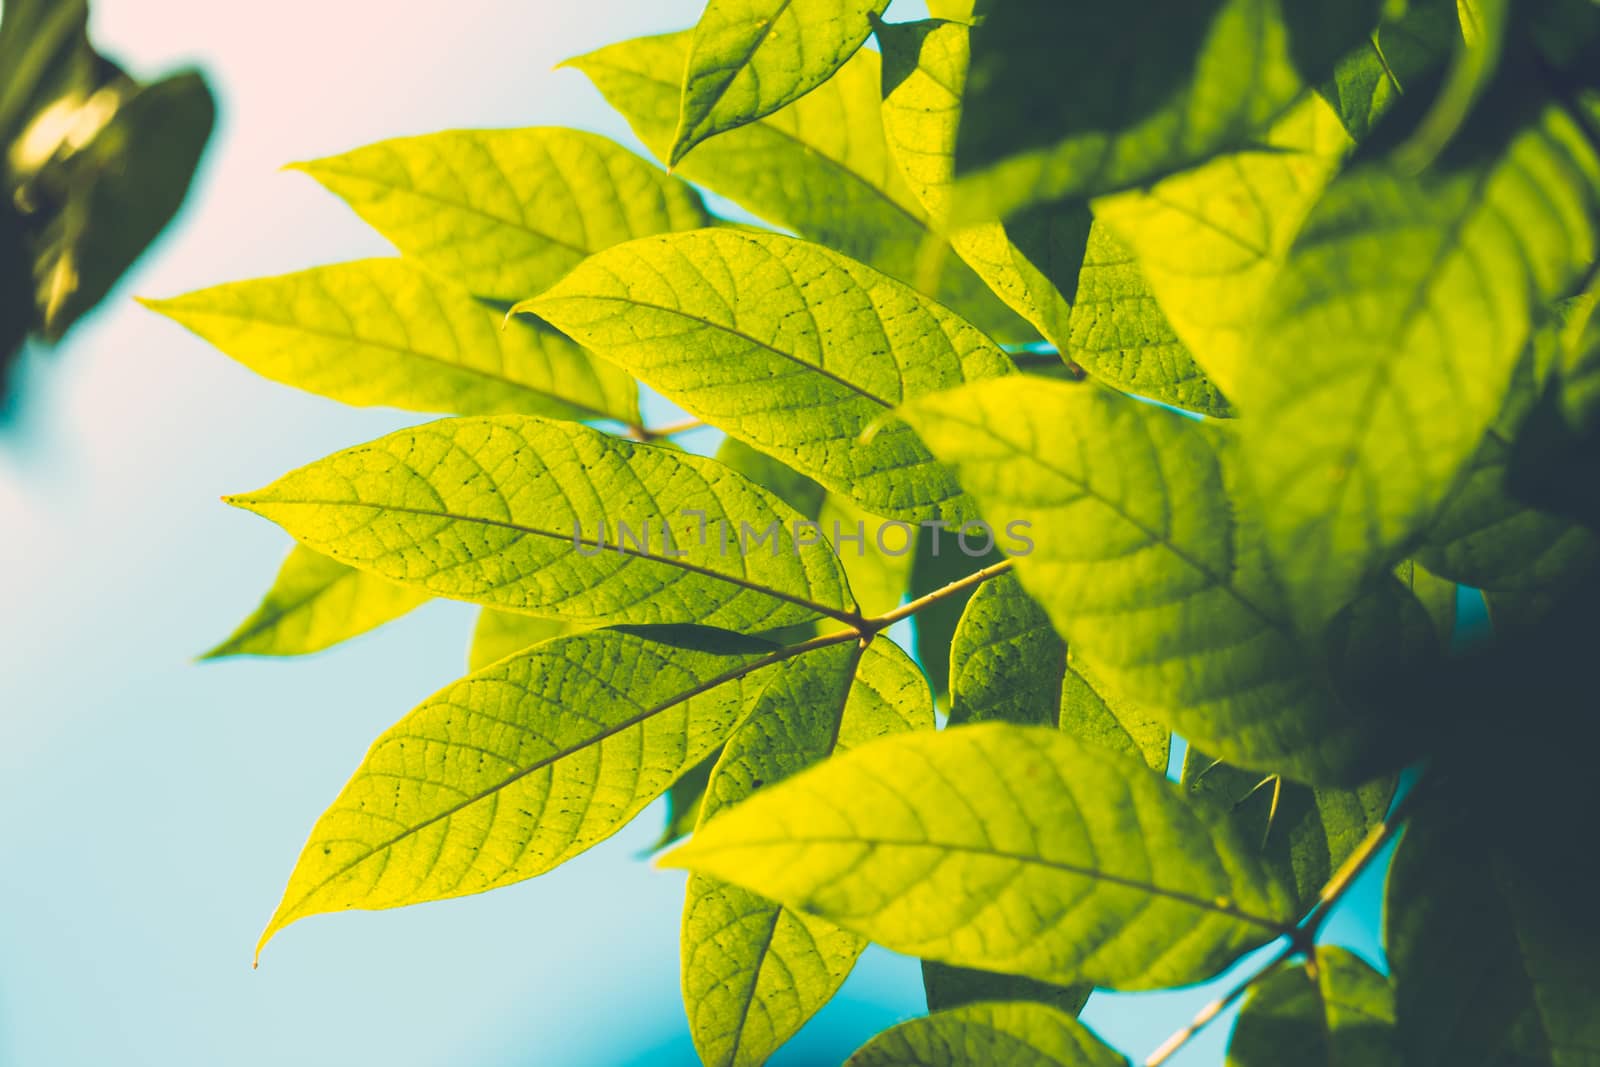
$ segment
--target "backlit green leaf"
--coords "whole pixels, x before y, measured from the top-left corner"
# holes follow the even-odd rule
[[[1299,1067],[1397,1067],[1401,1064],[1394,1036],[1394,996],[1387,979],[1357,956],[1339,947],[1318,947],[1314,965],[1286,967],[1275,972],[1253,990],[1245,1000],[1231,1038],[1227,1060],[1229,1067],[1276,1067],[1291,1063]]]
[[[935,1012],[985,1001],[1030,1001],[1042,1004],[1075,1016],[1082,1010],[1092,992],[1092,986],[1086,984],[1058,985],[1018,976],[954,966],[931,960],[922,960],[921,967],[928,1011]]]
[[[1293,882],[1298,911],[1306,911],[1316,900],[1329,879],[1387,813],[1395,788],[1395,776],[1389,775],[1354,788],[1313,788],[1272,775],[1245,770],[1215,759],[1192,746],[1186,752],[1180,775],[1180,787],[1191,795],[1204,797],[1229,811],[1245,839],[1257,843],[1263,857]]]
[[[721,751],[717,750],[675,781],[668,789],[664,797],[666,808],[666,819],[660,835],[648,851],[655,852],[677,841],[691,833],[699,819],[700,810],[711,775]]]
[[[259,607],[225,641],[204,655],[207,659],[240,654],[288,656],[317,652],[400,617],[429,599],[427,594],[354,569],[301,546],[293,548]]]
[[[708,215],[694,190],[602,136],[558,127],[503,130],[458,130],[386,141],[297,166],[341,198],[407,256],[485,298],[509,302],[540,292],[592,253],[632,238],[707,225]]]
[[[952,313],[885,275],[818,246],[782,236],[706,230],[634,241],[595,256],[543,295],[521,305],[619,365],[695,415],[774,456],[873,513],[900,520],[967,519],[971,507],[952,479],[905,426],[890,426],[862,445],[863,431],[900,403],[935,390],[1012,371],[1010,359],[982,334]]]
[[[472,635],[468,656],[468,669],[475,672],[510,654],[521,651],[535,644],[570,632],[573,624],[557,619],[545,618],[484,607],[479,613]]]
[[[778,226],[862,261],[933,295],[1000,341],[1031,340],[1029,326],[1010,311],[954,253],[933,226],[887,150],[882,114],[879,54],[863,48],[824,84],[778,112],[702,143],[674,169],[682,175]],[[690,35],[686,32],[626,41],[568,61],[590,79],[658,158],[667,158],[678,117],[681,81]]]
[[[1366,778],[1386,724],[1355,701],[1347,708],[1333,697],[1319,657],[1297,639],[1275,585],[1262,565],[1257,516],[1237,488],[1228,454],[1232,438],[1222,429],[1090,386],[1021,378],[977,384],[914,402],[901,410],[933,452],[951,464],[992,525],[1027,519],[1035,549],[1017,557],[1017,575],[1074,651],[1086,658],[1109,690],[1165,721],[1172,730],[1231,761],[1332,785]],[[1351,654],[1352,666],[1366,666],[1361,655]]]
[[[1057,725],[1074,737],[1143,759],[1152,769],[1166,770],[1171,735],[1166,727],[1121,701],[1105,696],[1053,629],[1048,616],[1014,576],[1007,574],[985,583],[969,601],[954,637],[950,655],[953,662],[951,725],[994,720],[1025,724]]]
[[[1451,649],[1454,639],[1458,610],[1459,588],[1456,582],[1434,574],[1421,564],[1409,560],[1402,562],[1395,572],[1402,585],[1410,589],[1433,622],[1439,637],[1439,648],[1447,650]]]
[[[1231,406],[1196,363],[1167,320],[1132,254],[1101,223],[1097,223],[1090,231],[1077,288],[1077,299],[1071,313],[1069,355],[1093,376],[1121,390],[1211,416],[1232,416]]]
[[[1458,482],[1428,526],[1417,557],[1433,571],[1469,586],[1496,593],[1531,596],[1554,589],[1600,564],[1600,541],[1593,532],[1565,517],[1532,508],[1512,495],[1508,484],[1517,433],[1532,412],[1549,377],[1549,365],[1560,359],[1559,334],[1554,328],[1540,329],[1515,371],[1501,413],[1483,437]]]
[[[695,873],[689,880],[683,923],[683,985],[691,1032],[704,1064],[760,1064],[832,997],[867,944],[864,939],[817,918],[798,913],[714,877]],[[934,727],[933,709],[928,688],[918,668],[893,644],[879,640],[864,648],[856,641],[801,655],[782,665],[730,741],[713,774],[702,809],[701,822],[830,755],[887,734]]]
[[[878,36],[883,48],[883,123],[890,150],[925,211],[935,220],[945,221],[951,212],[955,146],[969,59],[969,27],[955,23],[926,22],[879,26]],[[1088,214],[1080,207],[1036,211],[1005,223],[989,222],[961,229],[950,235],[951,246],[1006,304],[1034,325],[1047,340],[1064,350],[1068,333],[1069,295],[1074,292],[1087,232]]]
[[[779,656],[763,645],[716,631],[657,628],[648,635],[609,628],[556,639],[468,676],[426,700],[375,742],[355,775],[315,826],[261,942],[305,916],[351,908],[377,909],[475,893],[543,873],[614,833],[680,776],[723,742],[762,680],[756,672]]]
[[[1332,184],[1307,221],[1267,300],[1249,360],[1242,365],[1236,389],[1256,491],[1274,504],[1266,513],[1266,541],[1300,623],[1314,628],[1350,599],[1364,581],[1393,565],[1439,507],[1496,415],[1531,327],[1533,304],[1558,297],[1594,257],[1600,165],[1570,115],[1549,106],[1515,129],[1502,147],[1476,145],[1473,160],[1420,176],[1407,176],[1379,162],[1359,167]]]
[[[1041,1004],[989,1002],[969,1005],[904,1022],[880,1034],[850,1057],[845,1067],[976,1067],[981,1064],[1004,1064],[1008,1067],[1127,1067],[1128,1060],[1101,1043],[1095,1035],[1070,1015]]]
[[[1245,146],[1295,101],[1307,86],[1330,75],[1338,58],[1361,42],[1378,20],[1377,0],[1331,5],[1309,0],[1144,0],[1116,5],[1061,4],[1055,0],[997,0],[972,33],[972,73],[956,153],[959,213],[1002,218],[1029,204],[1120,190],[1202,162],[1216,152]]]
[[[404,430],[300,468],[264,489],[229,501],[269,518],[308,546],[355,567],[436,595],[532,614],[590,623],[697,623],[750,630],[771,629],[826,615],[847,617],[850,599],[837,558],[825,544],[797,544],[793,509],[714,461],[658,446],[638,445],[574,424],[517,416],[445,420]]]
[[[1409,0],[1401,5],[1392,5],[1366,45],[1355,49],[1338,62],[1332,79],[1317,90],[1333,106],[1346,130],[1357,141],[1365,140],[1380,118],[1388,112],[1402,93],[1425,90],[1428,76],[1443,66],[1463,40],[1457,0]]]
[[[861,46],[872,31],[871,19],[882,13],[889,0],[709,0],[691,39],[684,77],[679,123],[668,160],[675,166],[693,147],[708,138],[743,125],[781,109],[828,80]]]
[[[884,739],[833,759],[757,795],[709,822],[662,862],[728,879],[801,911],[852,929],[894,950],[957,964],[1060,982],[1081,981],[1118,988],[1147,989],[1199,980],[1278,933],[1291,916],[1290,890],[1258,863],[1218,810],[1186,802],[1171,783],[1138,761],[1046,728],[990,723]]]
[[[636,383],[618,368],[594,359],[553,329],[527,321],[502,329],[501,316],[452,285],[431,278],[402,261],[377,259],[322,267],[282,276],[232,283],[147,305],[194,331],[233,358],[266,377],[352,405],[382,405],[427,412],[469,414],[527,413],[566,418],[612,417],[631,424],[639,421]]]
[[[1191,170],[1162,179],[1147,190],[1133,190],[1095,200],[1097,227],[1104,225],[1134,254],[1142,276],[1170,327],[1208,377],[1226,394],[1232,396],[1248,336],[1263,298],[1286,257],[1294,236],[1351,145],[1333,113],[1320,99],[1310,98],[1295,106],[1267,132],[1263,146],[1224,155]]]

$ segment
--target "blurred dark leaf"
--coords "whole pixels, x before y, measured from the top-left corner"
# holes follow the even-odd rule
[[[11,0],[0,25],[0,245],[0,366],[8,365],[30,333],[53,344],[105,296],[180,208],[214,123],[215,107],[202,75],[188,70],[144,86],[93,50],[86,33],[88,9],[84,0]]]

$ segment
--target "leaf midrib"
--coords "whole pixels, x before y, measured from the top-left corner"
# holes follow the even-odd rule
[[[759,33],[738,61],[729,71],[728,75],[716,89],[709,103],[704,106],[701,119],[695,122],[689,133],[696,132],[705,121],[712,118],[712,113],[725,97],[741,70],[750,65],[750,61],[770,37],[779,19],[792,6],[792,0],[780,0],[780,4],[761,27]],[[687,104],[688,100],[689,76],[695,54],[699,36],[697,28],[686,59],[684,80],[680,90],[682,103]],[[695,146],[690,144],[681,154],[675,150],[683,142],[688,124],[686,115],[680,112],[679,129],[675,132],[672,153],[680,160]]]
[[[1286,622],[1274,617],[1227,581],[1217,575],[1208,567],[1175,545],[1169,538],[1154,531],[1128,513],[1115,502],[1096,491],[1086,480],[1049,462],[1044,456],[1030,453],[997,434],[985,424],[968,421],[958,414],[941,413],[941,417],[986,435],[992,440],[1059,477],[1105,507],[1137,530],[1153,544],[1160,545],[1214,586],[1220,589],[1272,630],[1287,633],[1289,628]],[[1089,566],[1094,564],[1084,563],[1076,565]]]
[[[865,846],[870,849],[890,848],[939,850],[976,856],[985,856],[1026,865],[1042,867],[1078,877],[1142,891],[1202,910],[1222,915],[1266,929],[1280,935],[1289,933],[1291,928],[1287,923],[1254,914],[1233,906],[1091,867],[985,846],[926,840],[918,841],[873,837],[807,833],[793,838],[748,839],[719,847],[703,848],[696,852],[693,842],[684,847],[694,856],[753,848],[783,848],[814,845]]]
[[[268,936],[284,925],[278,919],[290,915],[333,881],[404,840],[465,809],[500,793],[525,777],[643,723],[656,715],[729,682],[736,681],[764,668],[805,653],[857,638],[855,631],[844,631],[795,646],[775,650],[680,692],[576,743],[557,750],[540,759],[392,836],[339,867],[301,895],[292,909],[281,905],[268,928]]]
[[[887,410],[892,410],[896,405],[816,363],[810,363],[796,354],[784,351],[773,344],[755,337],[735,326],[726,326],[686,312],[682,309],[624,297],[588,294],[552,294],[547,297],[539,297],[528,303],[526,311],[537,313],[538,305],[544,301],[579,300],[610,303],[657,312],[673,316],[709,329],[716,330],[765,350],[809,371],[814,372],[838,384]],[[687,407],[694,399],[686,396],[675,398]],[[806,305],[808,312],[814,312],[810,305]]]
[[[432,363],[443,368],[482,379],[535,395],[598,418],[613,418],[617,416],[596,409],[584,403],[496,372],[476,368],[416,349],[323,328],[313,327],[292,321],[206,308],[182,309],[174,307],[183,315],[203,316],[297,332],[327,341],[355,344]]]
[[[348,180],[362,181],[377,187],[412,196],[468,213],[537,238],[572,253],[580,258],[586,258],[599,250],[587,248],[533,227],[526,220],[509,218],[463,200],[458,200],[411,185],[401,185],[366,174],[317,161],[299,166],[311,175],[318,178],[319,172]],[[563,180],[571,192],[573,187]]]
[[[249,508],[258,505],[278,505],[351,508],[363,508],[379,512],[405,514],[482,525],[560,541],[579,547],[590,547],[667,565],[777,599],[849,625],[854,625],[857,619],[845,609],[834,608],[745,579],[691,563],[684,559],[657,555],[618,544],[612,545],[562,532],[542,529],[510,521],[407,506],[356,501],[309,498],[268,498],[241,496],[228,499]]]

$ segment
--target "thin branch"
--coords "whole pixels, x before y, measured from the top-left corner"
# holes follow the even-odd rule
[[[691,419],[679,423],[657,428],[650,428],[642,426],[633,426],[627,427],[630,435],[643,442],[650,442],[692,431],[707,428],[708,424],[698,419]]]
[[[1143,1067],[1159,1067],[1273,970],[1299,954],[1314,960],[1315,938],[1333,909],[1358,878],[1402,829],[1415,808],[1421,785],[1420,778],[1395,805],[1384,821],[1374,828],[1334,873],[1319,895],[1317,902],[1289,936],[1288,943],[1266,963],[1218,999],[1208,1004],[1181,1030],[1175,1033],[1144,1061]]]
[[[903,619],[907,618],[948,597],[977,586],[993,578],[1008,572],[1014,567],[1014,560],[1007,559],[977,571],[888,612],[866,621],[869,633],[876,633]]]
[[[1242,997],[1258,982],[1289,959],[1295,953],[1295,946],[1292,942],[1268,962],[1222,996],[1206,1005],[1184,1028],[1175,1033],[1144,1061],[1143,1067],[1160,1067],[1202,1030]]]

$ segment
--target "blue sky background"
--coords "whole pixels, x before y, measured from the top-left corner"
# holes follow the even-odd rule
[[[477,897],[392,911],[311,918],[277,938],[254,973],[250,951],[311,825],[375,736],[419,700],[463,671],[471,608],[435,602],[376,634],[310,659],[193,664],[192,657],[229,632],[269,584],[288,543],[275,527],[217,502],[222,493],[259,487],[289,468],[416,419],[395,412],[353,410],[264,381],[129,300],[389,251],[338,202],[281,165],[388,137],[462,126],[572,125],[637,143],[577,72],[551,70],[558,60],[622,38],[692,25],[700,0],[456,0],[446,5],[400,5],[363,0],[282,0],[272,5],[217,4],[214,0],[96,0],[93,31],[101,48],[146,76],[181,61],[202,64],[221,98],[220,128],[187,210],[125,286],[56,353],[30,353],[14,381],[23,403],[0,432],[0,1065],[556,1064],[566,1066],[694,1063],[678,997],[676,942],[683,876],[651,869],[636,856],[658,830],[659,811],[554,874]],[[833,1003],[774,1063],[835,1064],[876,1030],[924,1010],[916,962],[871,950]],[[1149,997],[1096,997],[1085,1019],[1140,1057],[1190,1017],[1207,994],[1190,991]],[[1366,878],[1329,933],[1374,959],[1379,879]],[[1220,1064],[1221,1024],[1174,1064]],[[917,18],[921,5],[895,0],[891,18]]]

